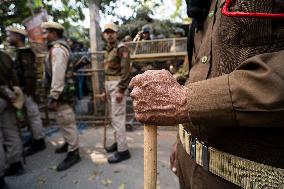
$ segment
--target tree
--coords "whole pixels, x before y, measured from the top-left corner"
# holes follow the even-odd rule
[[[94,1],[100,10],[103,14],[114,15],[114,13],[112,10],[116,8],[118,2],[113,1],[109,0],[82,0],[78,1],[74,0],[57,0],[55,4],[59,4],[62,6],[54,6],[54,0],[11,0],[0,3],[0,38],[4,39],[6,33],[5,28],[10,25],[14,23],[20,23],[26,18],[33,15],[39,11],[41,7],[47,10],[48,14],[52,16],[54,21],[62,23],[67,30],[67,34],[74,34],[74,31],[78,37],[83,37],[86,35],[77,35],[78,32],[85,31],[83,26],[76,26],[71,28],[74,24],[84,20],[85,16],[83,12],[84,8],[88,8],[89,4],[89,1]],[[127,34],[135,35],[142,26],[147,23],[153,23],[153,19],[150,16],[154,14],[152,10],[159,6],[163,5],[163,0],[156,1],[144,0],[133,0],[131,4],[127,1],[120,1],[133,10],[133,15],[129,18],[119,18],[122,22],[122,23],[128,25],[122,27],[124,32],[128,28],[130,28],[130,32]],[[154,32],[160,32],[160,28],[162,27],[164,33],[168,34],[170,33],[168,29],[165,30],[164,26],[161,21],[160,23],[155,24],[155,28]],[[182,0],[176,0],[177,7],[176,12],[172,15],[177,17],[181,3]],[[131,21],[136,20],[136,23]],[[171,21],[164,21],[165,23]]]
[[[124,36],[128,35],[132,36],[134,38],[135,36],[141,29],[146,24],[151,26],[153,30],[153,34],[155,35],[159,35],[161,34],[165,36],[166,37],[172,37],[174,29],[177,27],[184,27],[183,25],[179,23],[175,23],[170,20],[157,20],[150,17],[153,15],[153,8],[152,8],[145,6],[141,6],[137,10],[135,15],[134,15],[129,18],[121,18],[122,22],[123,20],[123,24],[121,24],[120,30],[119,37],[121,40]],[[159,5],[157,4],[157,6],[161,6]]]
[[[62,7],[58,8],[54,8],[52,0],[43,0],[45,1],[37,0],[12,0],[10,1],[6,1],[0,4],[0,18],[2,22],[0,23],[1,35],[2,39],[5,35],[5,28],[10,25],[14,23],[20,23],[26,18],[38,12],[42,8],[47,10],[48,14],[52,16],[54,21],[60,21],[68,29],[70,26],[70,22],[76,22],[80,20],[84,20],[85,16],[82,10],[88,6],[88,0],[82,0],[78,2],[71,3],[67,0],[61,0]]]

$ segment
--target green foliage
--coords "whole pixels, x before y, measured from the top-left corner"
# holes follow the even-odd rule
[[[122,22],[120,33],[120,37],[124,37],[126,35],[130,35],[133,37],[140,31],[143,25],[151,23],[154,35],[163,34],[168,37],[172,34],[173,28],[178,25],[168,20],[160,21],[152,19],[154,9],[162,5],[163,5],[163,0],[152,1],[148,0],[134,0],[130,3],[126,0],[122,1],[100,0],[56,0],[56,7],[54,1],[55,0],[11,0],[0,3],[0,38],[5,39],[5,28],[14,23],[21,23],[26,18],[38,12],[41,8],[41,7],[47,10],[48,14],[52,16],[53,20],[62,23],[67,30],[67,36],[75,37],[81,41],[85,42],[89,41],[89,31],[82,26],[78,24],[85,19],[85,16],[83,10],[89,6],[89,1],[94,1],[97,5],[102,13],[108,15],[114,15],[114,10],[120,2],[133,10],[133,15],[129,18],[121,17],[117,18]],[[173,16],[177,16],[183,0],[176,0],[176,10]],[[57,5],[61,4],[61,6]]]
[[[70,28],[72,22],[74,23],[85,19],[85,15],[83,13],[83,9],[88,7],[88,0],[74,1],[74,3],[70,3],[69,0],[61,0],[62,5],[58,8],[54,8],[54,2],[51,0],[43,0],[45,1],[37,0],[14,0],[10,1],[6,1],[0,4],[0,18],[2,22],[0,22],[0,36],[2,39],[5,38],[5,28],[10,25],[14,23],[21,23],[26,18],[38,12],[41,8],[41,7],[47,10],[48,14],[52,16],[54,21],[58,21],[64,25],[66,29]]]
[[[153,9],[152,4],[150,8],[147,4],[141,4],[141,6],[137,8],[136,13],[136,14],[129,18],[128,19],[124,18],[119,18],[124,22],[120,25],[119,38],[123,40],[124,36],[128,35],[132,36],[133,39],[139,31],[141,31],[142,27],[147,24],[151,26],[153,30],[153,34],[156,36],[162,34],[166,37],[171,37],[173,36],[173,32],[176,27],[184,27],[180,24],[176,23],[174,23],[170,20],[157,20],[150,18],[153,14]],[[156,2],[156,3],[155,7],[156,6],[162,5]]]
[[[180,9],[182,5],[182,0],[176,0],[176,9],[173,15],[171,16],[174,18],[178,16],[180,11]]]

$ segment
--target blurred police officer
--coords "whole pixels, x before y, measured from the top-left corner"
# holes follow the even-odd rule
[[[44,132],[42,123],[41,116],[38,105],[35,101],[36,95],[36,70],[35,55],[31,49],[25,46],[25,42],[27,34],[26,30],[14,27],[10,27],[7,29],[8,41],[10,45],[16,47],[16,59],[14,63],[14,67],[16,71],[20,87],[22,88],[25,95],[25,104],[24,104],[28,118],[29,123],[32,134],[32,139],[27,143],[29,147],[25,151],[26,156],[34,154],[43,150],[46,148],[44,137]]]
[[[12,176],[24,174],[24,170],[21,161],[22,147],[22,143],[20,137],[18,128],[17,128],[15,107],[12,106],[16,103],[16,95],[14,92],[14,88],[17,84],[16,76],[12,68],[12,61],[10,57],[4,52],[0,51],[0,188],[6,188],[6,184],[4,180],[4,176]],[[5,170],[7,164],[8,168]]]
[[[150,25],[144,25],[142,28],[142,40],[151,40],[152,39],[152,35],[151,37],[152,33],[152,29]]]
[[[69,47],[66,42],[63,38],[64,27],[60,24],[55,22],[44,22],[42,26],[44,34],[48,47],[49,52],[46,61],[46,68],[45,77],[50,88],[48,106],[50,110],[56,110],[57,114],[57,122],[60,127],[65,143],[54,151],[57,153],[61,153],[68,152],[66,157],[57,167],[57,171],[61,171],[65,170],[69,168],[80,161],[79,148],[79,140],[76,125],[75,115],[71,105],[73,104],[75,93],[74,83],[73,82],[72,65],[70,65],[69,56],[70,51]]]

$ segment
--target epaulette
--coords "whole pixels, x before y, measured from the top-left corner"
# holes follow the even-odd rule
[[[127,47],[125,44],[126,43],[119,43],[118,46],[118,48]]]
[[[29,46],[23,46],[25,47],[20,47],[16,49],[18,50],[22,50],[31,49],[31,47]]]
[[[60,48],[61,46],[61,44],[57,43],[52,46],[55,48]]]
[[[52,47],[59,48],[57,47],[61,48],[63,47],[66,48],[70,53],[70,49],[66,42],[62,40],[58,40],[56,41],[55,41],[51,43]]]

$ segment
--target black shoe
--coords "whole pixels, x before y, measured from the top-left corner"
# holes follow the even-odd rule
[[[4,176],[0,177],[0,189],[8,189],[8,185],[6,183],[4,179]]]
[[[133,126],[130,124],[126,124],[126,131],[133,131]]]
[[[22,163],[19,161],[15,163],[12,163],[5,171],[5,176],[18,176],[23,175],[25,171],[24,170]]]
[[[29,138],[27,142],[25,142],[23,146],[26,147],[27,147],[31,146],[33,142],[33,138]]]
[[[77,150],[70,152],[69,151],[65,159],[58,165],[56,170],[59,171],[63,171],[71,167],[77,163],[81,160],[81,158],[79,154],[79,150],[77,148]]]
[[[41,151],[44,151],[42,150],[46,149],[46,145],[44,139],[42,138],[43,139],[33,140],[33,141],[32,145],[26,150],[24,151],[24,155],[27,156],[29,156]]]
[[[64,153],[68,151],[68,144],[66,141],[63,145],[55,149],[55,153]]]
[[[117,143],[113,143],[111,146],[107,147],[105,147],[105,149],[107,153],[116,152],[117,150]]]
[[[112,156],[108,158],[108,162],[111,164],[120,162],[125,160],[130,159],[131,155],[130,157],[130,153],[127,149],[126,151],[120,152],[115,152]]]

